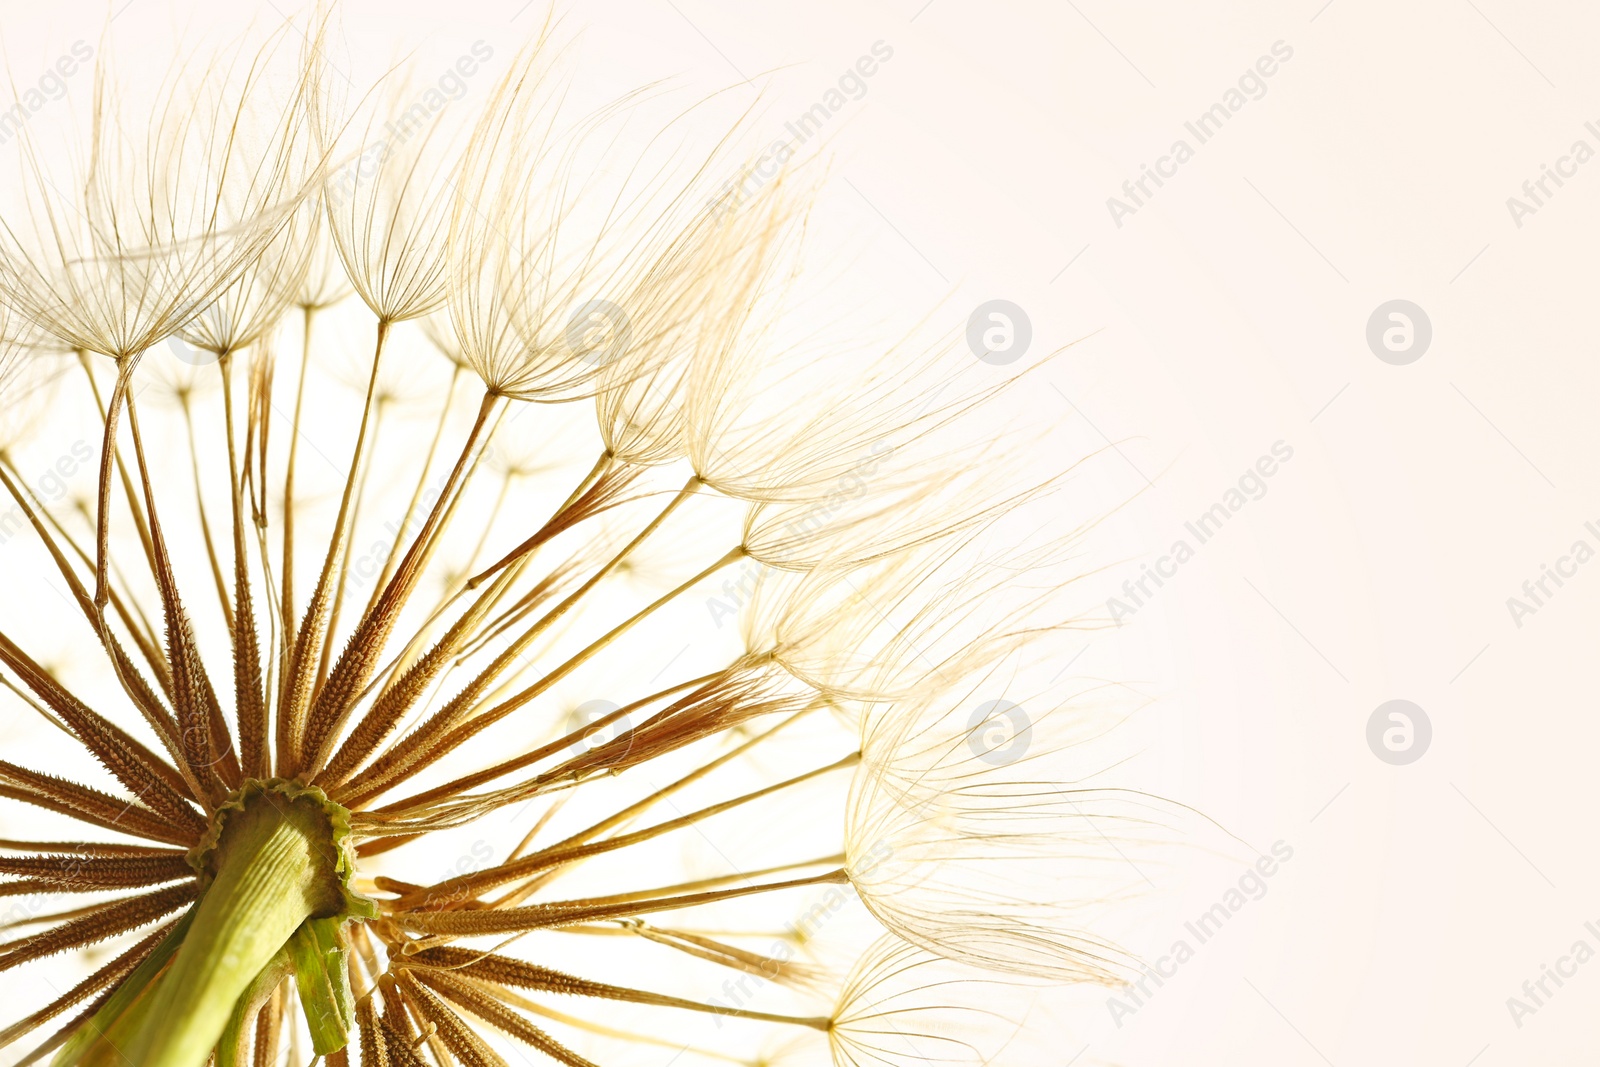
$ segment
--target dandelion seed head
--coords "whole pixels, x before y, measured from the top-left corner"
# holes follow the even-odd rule
[[[1136,895],[1178,836],[1176,809],[1112,783],[1121,760],[1102,751],[1124,713],[1110,686],[1055,687],[1084,519],[1062,506],[1075,456],[1044,477],[1016,457],[1041,439],[990,409],[1037,368],[975,365],[937,313],[877,342],[833,329],[805,288],[818,169],[800,161],[752,195],[731,195],[725,177],[749,157],[750,118],[650,86],[598,108],[569,103],[578,70],[556,24],[460,94],[415,62],[356,77],[331,62],[334,17],[325,10],[186,55],[147,97],[98,71],[89,119],[58,159],[28,140],[0,230],[0,457],[7,567],[42,606],[0,619],[0,702],[31,727],[0,759],[0,906],[0,981],[45,971],[0,1042],[66,1064],[267,1064],[316,1054],[335,1064],[490,1067],[532,1055],[574,1067],[671,1054],[694,1064],[1038,1063],[1028,998],[1038,982],[1112,983],[1132,965],[1102,914]],[[42,490],[34,459],[59,454],[75,473]]]

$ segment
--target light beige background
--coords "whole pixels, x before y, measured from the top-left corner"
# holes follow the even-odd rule
[[[758,102],[775,138],[880,40],[894,53],[826,126],[833,168],[823,216],[863,295],[900,313],[936,307],[955,329],[978,302],[1001,297],[1025,308],[1041,350],[1078,342],[1048,371],[1056,417],[1102,454],[1084,480],[1086,499],[1129,501],[1094,534],[1085,602],[1097,612],[1280,440],[1294,457],[1126,624],[1087,635],[1074,671],[1137,683],[1146,694],[1151,784],[1207,813],[1254,846],[1288,843],[1294,858],[1140,1010],[1115,1023],[1098,996],[1062,1039],[1061,1064],[1490,1065],[1590,1063],[1599,1049],[1600,961],[1585,965],[1519,1026],[1506,1003],[1581,938],[1600,950],[1600,865],[1594,856],[1598,562],[1584,567],[1518,627],[1505,602],[1558,557],[1600,516],[1595,328],[1600,161],[1588,163],[1517,227],[1505,201],[1582,138],[1599,151],[1600,81],[1591,56],[1600,16],[1579,6],[1482,0],[1225,3],[715,2],[711,0],[576,0],[562,7],[604,96],[662,76],[696,93],[727,87]],[[519,0],[361,0],[344,6],[344,36],[358,52],[410,41],[450,59],[481,38],[507,59],[544,12]],[[1138,212],[1115,224],[1106,201],[1157,158],[1279,41],[1293,56]],[[24,88],[76,40],[98,40],[106,4],[2,2],[0,20],[11,76]],[[1432,746],[1409,766],[1381,763],[1364,739],[1369,714],[1394,697],[1416,701],[1432,721]],[[1406,367],[1380,362],[1364,340],[1369,314],[1395,297],[1416,302],[1432,321],[1432,346]],[[117,0],[110,6],[123,41],[167,41],[199,4]],[[278,18],[270,0],[196,19]],[[1178,918],[1153,943],[1185,936]]]

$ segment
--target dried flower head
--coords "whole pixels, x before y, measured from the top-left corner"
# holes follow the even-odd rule
[[[793,301],[810,205],[802,175],[786,175],[740,203],[713,193],[721,168],[661,150],[668,121],[634,152],[621,132],[644,96],[568,117],[547,34],[511,60],[481,109],[435,101],[402,69],[363,93],[334,84],[323,19],[186,63],[143,116],[121,115],[116,82],[102,73],[79,176],[59,182],[33,145],[0,232],[0,402],[20,413],[33,381],[73,372],[28,436],[99,470],[98,494],[79,508],[43,492],[9,437],[0,442],[0,480],[30,545],[4,562],[64,589],[69,608],[0,631],[0,696],[43,729],[0,759],[0,794],[42,830],[0,842],[0,895],[25,903],[0,917],[0,972],[73,964],[71,982],[38,984],[0,1045],[31,1041],[19,1063],[156,1067],[296,1063],[502,1067],[512,1055],[576,1067],[629,1062],[654,1049],[692,1063],[1033,1063],[1024,1004],[1031,981],[1117,982],[1128,962],[1094,920],[1137,886],[1129,855],[1170,839],[1171,810],[1101,781],[1102,694],[1023,682],[1076,620],[1063,598],[1082,524],[1058,522],[1062,476],[1031,475],[986,413],[1016,379],[913,332],[879,352],[826,342]],[[359,336],[358,392],[335,388]],[[99,449],[54,439],[82,420]],[[702,149],[701,159],[728,159],[731,134]]]

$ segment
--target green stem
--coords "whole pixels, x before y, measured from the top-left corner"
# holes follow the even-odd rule
[[[255,980],[308,918],[339,914],[345,905],[334,826],[323,800],[295,787],[251,782],[223,808],[214,847],[202,846],[196,859],[216,874],[194,910],[193,922],[170,967],[154,991],[143,1023],[125,1049],[129,1061],[142,1067],[204,1067],[238,1004]]]
[[[195,910],[191,907],[155,949],[118,987],[95,1014],[66,1040],[52,1061],[52,1067],[106,1065],[120,1062],[119,1043],[140,1013],[139,1006],[181,944],[193,920]]]

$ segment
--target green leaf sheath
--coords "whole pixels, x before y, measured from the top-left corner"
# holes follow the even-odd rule
[[[348,1032],[355,1022],[355,1004],[348,973],[348,950],[343,940],[341,917],[306,921],[296,932],[287,948],[293,963],[297,986],[305,1018],[310,1030],[314,1053],[326,1056],[344,1047],[348,1039]]]

